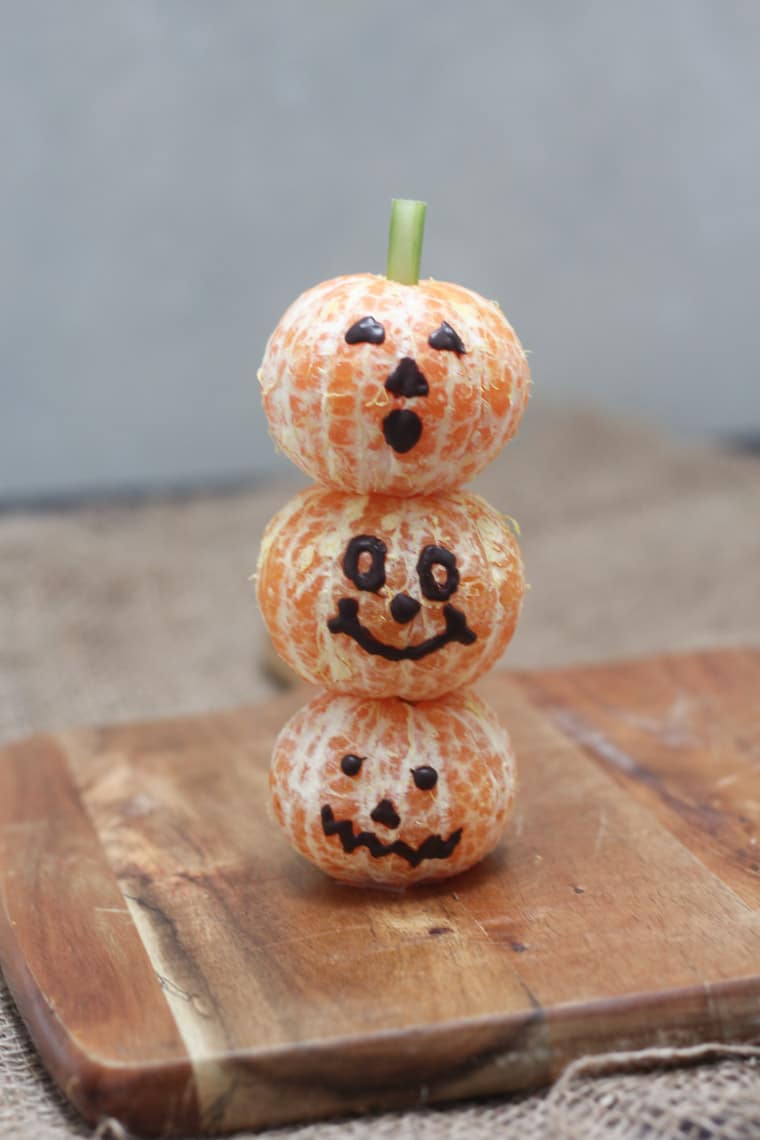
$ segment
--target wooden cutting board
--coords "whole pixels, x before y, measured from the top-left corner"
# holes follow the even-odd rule
[[[760,1025],[760,651],[725,651],[664,658],[635,664],[524,674],[493,673],[481,687],[512,731],[520,761],[521,797],[505,842],[482,866],[453,881],[403,894],[350,889],[332,883],[290,851],[266,816],[266,770],[274,733],[305,696],[303,690],[261,707],[187,719],[39,736],[0,751],[0,961],[47,1068],[90,1121],[109,1113],[136,1130],[162,1133],[258,1126],[365,1109],[425,1103],[523,1088],[552,1080],[569,1060],[587,1052],[757,1036]]]

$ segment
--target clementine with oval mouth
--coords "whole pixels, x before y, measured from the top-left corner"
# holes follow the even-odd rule
[[[267,345],[259,376],[264,407],[275,443],[309,477],[347,492],[392,494],[403,497],[439,493],[472,480],[516,433],[528,400],[530,377],[527,356],[509,323],[497,304],[459,285],[426,279],[412,285],[371,274],[354,274],[324,282],[300,295],[282,317]]]

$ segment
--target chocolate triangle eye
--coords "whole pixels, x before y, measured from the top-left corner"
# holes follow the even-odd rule
[[[429,337],[428,343],[433,349],[454,351],[458,355],[466,354],[466,350],[463,342],[458,334],[447,321],[443,321],[439,327]]]
[[[359,343],[382,344],[385,339],[385,331],[383,325],[371,316],[366,316],[352,325],[345,334],[345,341],[351,345]]]

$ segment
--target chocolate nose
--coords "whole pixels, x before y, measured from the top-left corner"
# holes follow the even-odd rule
[[[405,593],[399,593],[394,596],[390,604],[390,608],[391,614],[395,621],[401,624],[405,624],[414,618],[421,608],[421,603]]]
[[[375,822],[380,823],[392,829],[397,829],[400,823],[400,819],[391,801],[387,799],[382,799],[371,813],[371,819]]]
[[[429,387],[426,379],[413,358],[409,357],[404,357],[387,379],[385,385],[386,389],[394,395],[400,397],[412,397],[427,396],[429,392]]]

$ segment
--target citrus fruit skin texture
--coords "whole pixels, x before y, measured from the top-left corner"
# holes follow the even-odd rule
[[[314,486],[293,497],[270,522],[263,537],[257,573],[258,602],[276,650],[302,678],[335,691],[375,698],[397,696],[409,701],[429,700],[473,682],[498,659],[514,632],[525,588],[523,565],[518,544],[507,521],[481,497],[468,491],[406,500],[384,495],[360,496]]]
[[[284,314],[269,340],[259,374],[264,406],[274,443],[309,476],[319,482],[353,492],[382,492],[404,497],[450,489],[468,481],[488,464],[517,430],[528,399],[530,376],[525,352],[498,305],[459,285],[430,280],[407,286],[372,274],[358,274],[325,281],[302,294]],[[369,329],[355,327],[367,317],[374,318]]]
[[[486,702],[469,690],[459,690],[439,699],[414,705],[395,698],[380,700],[321,693],[299,710],[282,729],[275,745],[270,773],[271,802],[274,815],[297,850],[334,879],[354,883],[402,887],[417,882],[448,877],[470,868],[492,850],[503,833],[513,803],[515,787],[514,759],[509,737]]]

